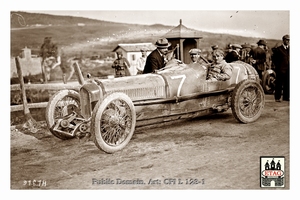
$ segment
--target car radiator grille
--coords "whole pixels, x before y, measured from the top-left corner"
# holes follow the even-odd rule
[[[163,86],[156,86],[158,87],[144,88],[126,89],[125,91],[124,89],[116,90],[106,91],[107,94],[109,94],[117,92],[122,92],[128,95],[133,101],[138,100],[155,99],[160,98],[164,98],[166,97],[165,92],[165,87]]]
[[[90,102],[90,96],[87,90],[83,89],[81,89],[80,92],[80,99],[81,109],[81,113],[84,118],[89,118],[91,115],[91,110],[92,110]]]

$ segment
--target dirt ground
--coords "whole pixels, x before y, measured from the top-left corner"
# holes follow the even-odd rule
[[[97,148],[92,141],[88,141],[75,139],[63,141],[53,136],[46,128],[45,122],[40,122],[43,130],[36,133],[29,133],[23,132],[16,126],[11,127],[10,165],[11,190],[88,189],[102,190],[113,189],[171,190],[186,189],[192,190],[239,189],[266,189],[260,187],[260,156],[285,156],[285,188],[269,188],[267,189],[285,190],[290,189],[290,133],[289,102],[284,101],[279,103],[274,101],[273,96],[266,94],[266,103],[261,117],[255,123],[247,124],[238,123],[229,110],[223,113],[175,123],[144,128],[137,128],[133,137],[127,146],[123,150],[113,154],[107,154]]]

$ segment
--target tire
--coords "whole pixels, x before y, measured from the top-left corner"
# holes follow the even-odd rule
[[[113,93],[104,97],[104,100],[97,103],[93,111],[91,122],[91,131],[92,137],[96,146],[100,149],[107,153],[113,153],[122,149],[128,144],[134,132],[136,123],[136,115],[135,108],[132,101],[127,95],[123,93],[117,92],[118,93]]]
[[[264,108],[265,100],[264,92],[261,85],[256,81],[252,80],[244,80],[237,84],[237,85],[233,91],[231,101],[231,106],[232,112],[237,121],[244,123],[250,123],[256,121],[261,115],[263,108]]]
[[[273,94],[275,89],[275,85],[276,75],[274,71],[272,70],[266,70],[264,74],[263,73],[262,81],[262,85],[263,89],[266,94]]]
[[[61,90],[56,93],[50,98],[46,108],[46,122],[51,133],[58,138],[63,139],[61,140],[71,139],[75,137],[68,134],[64,134],[59,132],[54,131],[53,128],[57,120],[62,118],[70,114],[74,111],[78,114],[80,115],[80,98],[79,93],[73,90]],[[69,131],[67,130],[63,130],[67,132]]]

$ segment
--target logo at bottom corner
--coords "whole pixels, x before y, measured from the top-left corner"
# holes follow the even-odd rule
[[[284,169],[285,165],[284,164],[285,158],[282,156],[261,156],[260,159],[260,187],[284,187],[285,185],[285,176]]]

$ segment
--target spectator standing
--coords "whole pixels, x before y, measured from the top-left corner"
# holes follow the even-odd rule
[[[232,44],[231,46],[232,50],[228,52],[225,58],[225,61],[228,63],[234,62],[235,61],[240,60],[240,51],[242,48],[242,46],[238,44]]]
[[[52,70],[56,68],[57,66],[61,66],[60,67],[62,71],[62,79],[64,84],[66,84],[72,77],[75,71],[74,66],[73,68],[74,60],[73,62],[70,58],[67,62],[66,60],[66,56],[63,50],[63,48],[59,49],[58,48],[57,55],[56,63],[52,66]],[[69,75],[67,78],[67,73],[69,69]],[[71,64],[68,64],[69,63]]]
[[[46,37],[44,38],[44,42],[41,46],[40,51],[40,57],[42,58],[41,62],[42,72],[43,77],[42,81],[46,83],[49,81],[50,81],[50,73],[51,67],[53,64],[57,59],[57,51],[58,49],[56,45],[52,41],[52,37]]]
[[[146,63],[147,55],[147,48],[143,47],[142,49],[141,47],[141,51],[140,49],[142,55],[141,56],[137,61],[137,74],[143,74],[143,71]]]
[[[249,54],[251,50],[251,45],[246,43],[242,45],[240,46],[242,46],[241,55],[241,61],[245,62],[246,63],[250,64],[250,54]]]
[[[112,68],[116,69],[115,70],[115,76],[118,77],[130,76],[131,75],[129,71],[130,65],[128,60],[124,57],[123,58],[123,54],[121,50],[119,50],[116,52],[117,58],[113,63]]]
[[[42,58],[42,60],[44,60],[49,57],[56,57],[57,50],[57,46],[52,42],[52,37],[46,37],[44,38],[44,42],[41,46],[40,51],[40,55]]]
[[[262,74],[265,69],[266,55],[265,46],[266,48],[267,42],[264,40],[259,40],[257,43],[258,46],[255,48],[251,49],[249,53],[250,57],[250,62],[254,68],[255,68],[259,75],[260,79],[262,79]]]
[[[143,73],[144,74],[155,72],[155,70],[157,70],[162,68],[165,66],[165,62],[164,57],[168,52],[168,47],[172,46],[171,45],[166,38],[161,38],[157,40],[155,44],[157,48],[149,54],[146,60],[146,62]]]
[[[275,83],[275,93],[274,95],[276,103],[281,101],[281,96],[284,101],[289,101],[290,97],[290,85],[289,81],[290,75],[290,36],[285,34],[282,38],[283,44],[276,48],[271,49],[273,50],[273,57],[272,55],[274,65],[275,65],[276,78]]]
[[[265,67],[266,71],[267,69],[271,69],[272,67],[272,63],[271,54],[267,45],[265,49],[266,53],[266,58]]]
[[[231,65],[227,63],[224,59],[224,53],[222,50],[218,49],[216,50],[214,50],[212,54],[213,59],[213,63],[210,66],[208,70],[208,75],[207,80],[216,80],[225,81],[231,78],[232,73],[232,69]]]

